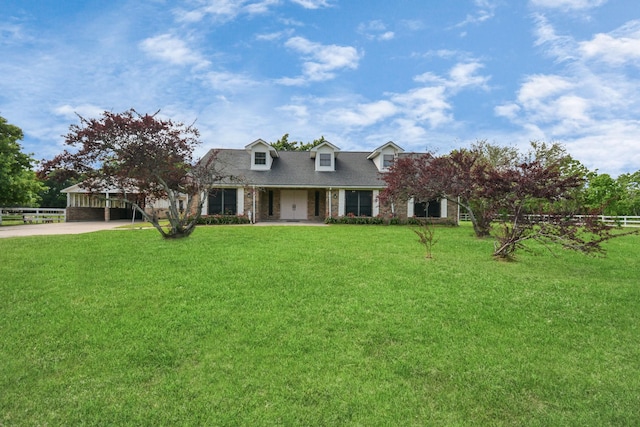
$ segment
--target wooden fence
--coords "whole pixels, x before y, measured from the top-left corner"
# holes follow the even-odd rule
[[[0,225],[4,224],[30,224],[41,223],[66,222],[66,210],[57,208],[30,208],[16,207],[14,208],[0,208]]]
[[[600,219],[603,223],[614,226],[631,227],[640,227],[640,216],[610,216],[600,215]],[[460,221],[470,221],[469,214],[460,212]],[[583,216],[577,215],[578,219]]]

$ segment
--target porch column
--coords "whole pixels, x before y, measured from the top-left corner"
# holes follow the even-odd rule
[[[379,190],[373,190],[372,195],[373,199],[372,201],[373,203],[372,216],[375,217],[380,213],[379,194]]]
[[[110,206],[109,193],[105,193],[106,195],[104,217],[105,222],[109,222],[110,220]]]
[[[345,210],[346,210],[345,206],[346,200],[346,194],[344,189],[339,189],[338,206],[338,216],[341,217],[345,215]]]

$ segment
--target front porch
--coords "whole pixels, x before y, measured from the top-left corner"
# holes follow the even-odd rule
[[[249,192],[249,199],[255,195],[256,199],[255,209],[257,222],[266,221],[295,222],[323,222],[328,215],[327,191],[324,189],[297,189],[275,188],[268,188],[261,191]]]
[[[457,223],[457,210],[455,204],[446,200],[435,200],[427,202],[417,202],[412,199],[406,202],[388,206],[380,206],[378,198],[380,189],[321,188],[255,187],[254,186],[219,188],[209,194],[207,202],[202,211],[202,215],[233,215],[244,216],[254,223],[266,222],[271,223],[323,223],[328,218],[356,217],[375,218],[383,217],[404,220],[411,218],[429,218],[430,222]]]

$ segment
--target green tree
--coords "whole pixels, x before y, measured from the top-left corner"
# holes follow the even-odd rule
[[[290,134],[286,133],[278,140],[275,142],[269,144],[279,151],[307,151],[316,146],[326,141],[323,135],[320,138],[308,143],[304,143],[300,141],[288,141],[289,135]]]
[[[592,209],[601,209],[604,215],[623,215],[624,207],[623,207],[625,196],[625,188],[615,179],[608,174],[598,174],[597,171],[588,175],[588,181],[585,191],[584,189],[585,207]]]
[[[628,173],[620,175],[617,179],[618,184],[624,191],[623,199],[620,203],[620,215],[625,215],[640,216],[640,170],[633,173]]]
[[[41,206],[55,208],[65,208],[67,205],[67,195],[60,191],[81,181],[77,179],[67,178],[56,178],[60,171],[53,171],[49,176],[41,178],[45,187],[39,194]]]
[[[0,116],[0,206],[36,206],[39,199],[37,194],[44,190],[44,184],[37,180],[33,167],[35,160],[28,154],[23,153],[21,145],[17,142],[23,139],[23,132],[19,127],[9,124],[6,119]]]

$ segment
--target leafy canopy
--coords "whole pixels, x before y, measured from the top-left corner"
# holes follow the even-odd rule
[[[0,116],[0,207],[24,205],[22,206],[33,206],[37,204],[38,200],[38,193],[45,189],[44,185],[38,181],[33,168],[35,162],[31,155],[23,153],[21,145],[17,142],[23,139],[23,131],[18,127],[8,123],[6,119]]]
[[[72,124],[64,142],[77,150],[71,151],[67,150],[44,164],[41,173],[45,176],[55,176],[58,180],[73,177],[82,177],[82,187],[93,193],[113,192],[110,199],[127,201],[149,221],[153,224],[164,237],[187,237],[194,229],[205,199],[201,195],[222,178],[214,169],[215,155],[209,157],[207,162],[194,164],[192,151],[200,143],[198,130],[193,126],[189,126],[158,117],[158,113],[141,115],[133,109],[121,113],[104,112],[100,118],[90,119],[79,116],[80,124]],[[158,212],[153,206],[153,202],[162,199],[167,199],[170,205],[165,215],[171,225],[166,231],[160,226]],[[179,201],[182,196],[187,196],[186,209],[181,209]]]
[[[304,143],[300,141],[288,141],[289,135],[288,133],[282,136],[282,138],[273,143],[270,143],[270,145],[279,151],[307,151],[316,146],[326,141],[323,135],[320,138],[308,143]]]
[[[597,212],[585,212],[585,207],[579,204],[580,196],[585,184],[586,169],[568,155],[561,145],[532,142],[530,150],[523,154],[512,148],[498,147],[480,141],[469,149],[454,150],[447,155],[437,156],[429,154],[399,158],[383,178],[387,186],[380,196],[382,203],[413,198],[420,202],[436,198],[445,198],[459,205],[469,215],[477,237],[489,236],[495,229],[496,241],[494,256],[498,258],[512,258],[516,250],[524,247],[524,241],[537,240],[544,244],[558,243],[567,248],[588,253],[603,253],[601,243],[615,236],[611,229],[597,220]]]

